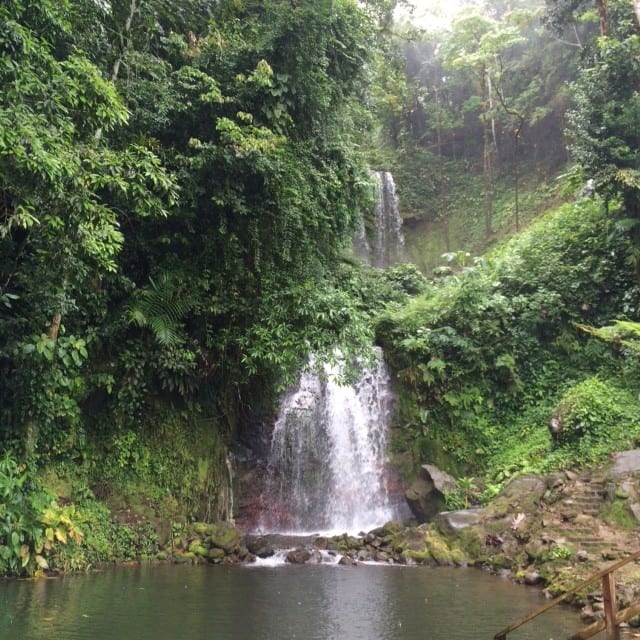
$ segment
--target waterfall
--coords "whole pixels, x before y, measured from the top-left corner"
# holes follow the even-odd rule
[[[375,528],[396,516],[387,492],[385,472],[388,424],[390,419],[393,399],[386,369],[381,358],[375,368],[363,370],[359,381],[352,386],[339,384],[340,367],[325,366],[323,377],[308,370],[302,374],[298,385],[282,398],[280,410],[273,432],[265,493],[269,496],[263,501],[271,506],[263,516],[261,528],[273,532],[342,532],[357,533]]]
[[[395,184],[391,173],[384,171],[372,172],[376,187],[376,202],[372,215],[360,220],[353,239],[354,250],[357,255],[374,267],[384,268],[400,261],[404,244],[404,239],[401,228],[403,223],[399,213]]]

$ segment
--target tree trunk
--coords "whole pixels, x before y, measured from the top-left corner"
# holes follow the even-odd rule
[[[120,41],[119,52],[112,66],[112,71],[110,79],[112,83],[115,83],[119,76],[119,71],[125,52],[128,47],[130,39],[130,34],[134,17],[138,7],[138,0],[130,0],[129,13],[125,22],[124,29],[123,31],[119,36]],[[97,141],[101,139],[103,131],[101,126],[95,132],[94,137]]]
[[[636,27],[640,29],[640,0],[633,0],[633,4],[635,12],[636,22]]]
[[[48,337],[52,340],[56,341],[57,340],[62,318],[61,313],[55,313],[54,315],[48,331]]]
[[[483,124],[483,163],[484,185],[484,205],[485,233],[488,238],[492,232],[493,183],[493,145],[491,137],[489,109],[490,111],[490,99],[488,95],[489,89],[488,71],[485,68],[484,73],[486,80],[483,84],[483,88],[485,95],[483,101],[483,112],[482,116]]]
[[[492,234],[492,229],[493,186],[493,150],[490,135],[490,131],[488,119],[485,113],[484,132],[484,148],[483,152],[484,174],[484,205],[485,233],[488,238]]]
[[[496,124],[495,119],[493,115],[494,104],[493,93],[493,87],[490,73],[487,69],[486,74],[487,91],[489,108],[489,109],[492,114],[491,117],[491,128],[493,143],[494,150],[497,157],[498,153],[498,148],[496,128]]]
[[[596,0],[596,5],[598,13],[599,18],[600,36],[609,36],[609,24],[608,13],[607,0]],[[636,4],[638,0],[634,0],[634,7]]]

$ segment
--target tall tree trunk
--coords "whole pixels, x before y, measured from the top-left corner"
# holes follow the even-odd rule
[[[489,109],[491,113],[491,128],[493,143],[494,150],[496,155],[498,155],[498,148],[496,128],[496,124],[495,119],[493,115],[494,104],[494,100],[493,96],[494,94],[490,71],[487,68],[486,73],[486,81]]]
[[[636,27],[640,29],[640,0],[633,0],[633,4],[635,13],[636,21]]]
[[[483,142],[484,147],[483,152],[484,196],[484,205],[485,233],[488,238],[492,232],[492,219],[493,199],[494,195],[493,190],[493,146],[491,140],[489,123],[487,113],[485,115]]]
[[[599,18],[600,36],[609,36],[609,24],[608,13],[607,0],[596,0],[596,6],[598,13]],[[634,0],[634,5],[636,5],[637,0]]]
[[[491,136],[491,119],[489,113],[490,107],[488,71],[485,67],[484,72],[485,80],[482,84],[484,94],[482,103],[483,107],[482,122],[483,120],[483,164],[484,186],[484,208],[485,232],[486,238],[490,236],[492,232],[493,186],[493,157],[494,147]]]
[[[129,12],[126,19],[123,32],[119,34],[119,51],[113,64],[110,79],[112,83],[116,82],[119,76],[119,70],[126,51],[128,48],[130,41],[130,34],[135,14],[139,7],[139,0],[130,0]],[[102,126],[95,131],[94,137],[97,141],[101,139],[103,133]]]

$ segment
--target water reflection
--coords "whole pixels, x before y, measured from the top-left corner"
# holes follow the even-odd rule
[[[279,568],[219,567],[139,567],[37,582],[11,581],[0,583],[0,640],[41,640],[55,638],[66,640],[233,640],[441,640],[477,640],[492,637],[500,629],[544,602],[540,593],[473,570],[386,567],[376,566],[345,567],[335,566],[284,566]],[[575,611],[555,608],[511,636],[509,640],[541,640],[567,637],[581,626]]]

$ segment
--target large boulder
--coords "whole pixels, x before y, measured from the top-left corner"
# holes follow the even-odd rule
[[[446,493],[456,488],[456,480],[451,476],[432,465],[425,464],[421,466],[418,476],[406,492],[405,497],[411,512],[419,523],[429,522],[435,515],[443,510],[446,502],[445,497]]]

